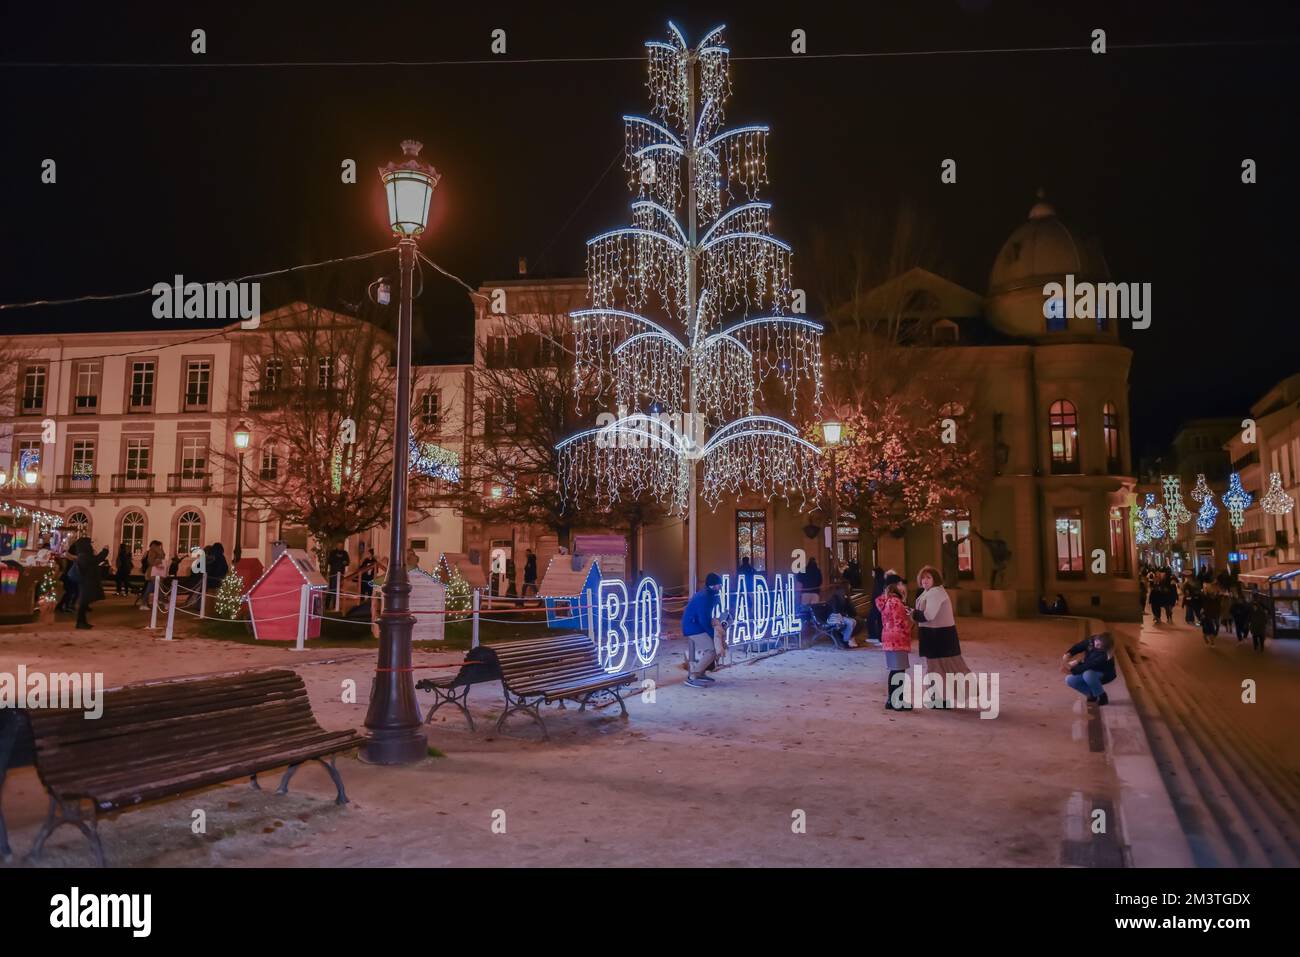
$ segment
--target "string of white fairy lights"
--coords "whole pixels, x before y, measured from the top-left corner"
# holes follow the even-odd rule
[[[631,225],[600,234],[589,241],[587,267],[591,307],[572,312],[575,359],[575,389],[579,406],[610,398],[621,413],[611,423],[573,435],[558,444],[561,483],[566,495],[589,494],[605,506],[647,494],[681,514],[688,508],[691,471],[702,462],[700,495],[712,507],[726,494],[747,490],[771,497],[807,496],[816,489],[818,450],[781,418],[757,414],[764,384],[773,383],[793,415],[804,398],[819,406],[822,386],[821,324],[792,314],[791,247],[770,233],[770,205],[758,198],[767,177],[767,126],[722,127],[731,90],[728,51],[719,26],[692,48],[671,22],[669,40],[647,42],[650,117],[624,115],[625,169],[633,196]]]

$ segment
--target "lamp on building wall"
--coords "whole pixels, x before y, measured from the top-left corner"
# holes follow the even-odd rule
[[[237,487],[235,540],[233,554],[234,560],[237,564],[241,558],[242,544],[242,493],[244,469],[244,456],[251,443],[251,432],[248,425],[242,419],[237,426],[234,433],[234,445],[238,452],[237,467]]]
[[[399,318],[397,334],[397,366],[389,562],[383,590],[383,611],[379,619],[379,649],[375,682],[365,722],[369,737],[361,749],[361,759],[378,764],[406,764],[425,758],[427,742],[415,700],[411,638],[415,620],[409,610],[410,587],[405,564],[407,481],[409,473],[412,285],[416,249],[415,240],[427,227],[432,192],[441,177],[436,169],[418,159],[422,144],[411,139],[402,142],[403,159],[379,169],[386,196],[390,228],[397,239],[400,279]]]
[[[28,465],[24,473],[24,480],[28,486],[33,486],[37,483],[39,476],[38,472],[33,466]]]

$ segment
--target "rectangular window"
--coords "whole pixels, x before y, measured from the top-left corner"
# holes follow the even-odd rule
[[[100,364],[98,360],[77,362],[75,373],[74,413],[92,413],[97,410],[100,387]]]
[[[267,446],[262,448],[259,474],[262,481],[278,481],[278,455],[275,446]]]
[[[152,360],[136,360],[131,363],[131,372],[128,411],[133,412],[152,411],[154,404],[154,396],[156,369],[156,362]]]
[[[1104,441],[1107,458],[1107,469],[1110,474],[1118,474],[1122,468],[1119,444],[1119,431],[1117,413],[1113,405],[1106,403],[1103,412]]]
[[[270,357],[265,360],[263,368],[262,388],[268,392],[274,392],[281,388],[284,364],[282,359],[277,357]]]
[[[206,474],[207,437],[203,436],[186,436],[182,438],[181,457],[181,478],[186,479],[203,478]]]
[[[970,539],[970,519],[968,513],[952,513],[950,518],[943,520],[941,524],[941,541],[946,543],[952,540],[957,540],[957,570],[960,579],[973,579],[973,570],[972,551]]]
[[[75,440],[72,445],[72,473],[74,477],[85,477],[94,474],[95,446],[94,440]]]
[[[1128,533],[1129,524],[1126,515],[1127,509],[1120,507],[1110,507],[1109,515],[1110,570],[1112,575],[1120,576],[1127,575],[1129,562]]]
[[[766,572],[766,512],[762,510],[747,510],[743,509],[736,512],[736,565],[739,570],[744,559],[748,558],[756,572]]]
[[[424,394],[421,399],[421,418],[422,424],[436,431],[440,429],[440,393],[433,391]]]
[[[186,388],[184,400],[184,407],[186,411],[207,409],[209,405],[210,397],[211,371],[211,362],[207,360],[189,360],[186,364]]]
[[[329,390],[334,388],[335,374],[335,362],[333,356],[322,356],[317,358],[317,388],[321,390]]]
[[[505,397],[490,397],[487,402],[487,415],[486,428],[489,433],[494,434],[506,433],[515,431],[518,420],[516,400],[512,395]]]
[[[140,479],[150,474],[151,456],[150,440],[146,438],[127,438],[126,444],[125,477],[133,480]]]
[[[1057,401],[1052,404],[1049,414],[1049,419],[1051,454],[1051,469],[1054,474],[1070,474],[1079,472],[1078,443],[1077,445],[1078,425],[1077,413],[1073,404],[1067,401]]]
[[[1083,553],[1081,508],[1057,508],[1055,512],[1055,529],[1057,568],[1057,579],[1084,579],[1084,558]]]
[[[21,412],[25,414],[38,414],[43,412],[45,408],[47,369],[44,365],[29,365],[24,368],[23,377],[23,388],[21,402]]]

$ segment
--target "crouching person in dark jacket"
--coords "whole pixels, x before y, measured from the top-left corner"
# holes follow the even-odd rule
[[[1070,647],[1062,658],[1062,671],[1066,673],[1066,685],[1086,696],[1087,701],[1103,705],[1109,702],[1102,685],[1114,680],[1116,673],[1113,638],[1108,632],[1089,637]]]

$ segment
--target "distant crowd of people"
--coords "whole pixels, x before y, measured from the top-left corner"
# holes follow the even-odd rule
[[[1186,572],[1177,577],[1169,567],[1142,567],[1139,579],[1143,604],[1149,604],[1154,623],[1172,623],[1175,609],[1181,601],[1185,624],[1200,626],[1205,644],[1213,646],[1220,632],[1234,633],[1239,643],[1249,636],[1256,651],[1262,651],[1270,616],[1266,601],[1259,595],[1248,595],[1235,575],[1224,569],[1216,573],[1209,565],[1202,565],[1196,573]]]

